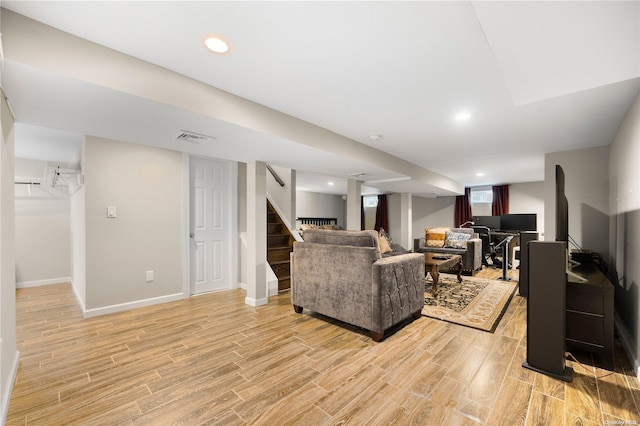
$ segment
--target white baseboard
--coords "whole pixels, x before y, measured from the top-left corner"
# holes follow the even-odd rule
[[[182,293],[176,293],[174,294],[146,299],[98,308],[86,309],[83,306],[83,317],[88,318],[122,311],[164,303],[185,299],[185,295]]]
[[[4,425],[5,424],[12,392],[15,381],[17,374],[19,363],[20,353],[16,350],[10,373],[7,377],[7,382],[3,384],[2,393],[2,399],[0,409],[0,424]]]
[[[255,307],[267,304],[268,302],[268,298],[257,299],[246,297],[245,300],[245,304]]]
[[[71,283],[73,292],[77,302],[81,309],[83,313],[86,311],[84,302],[79,294],[73,279],[70,280]]]
[[[60,278],[56,278],[43,280],[39,280],[19,282],[16,283],[16,288],[26,288],[47,285],[58,284],[62,283],[71,282],[71,277],[62,277]]]
[[[633,340],[620,319],[618,315],[614,313],[614,321],[617,332],[624,349],[629,360],[634,369],[637,378],[640,379],[640,365],[639,361],[634,354],[635,350],[631,350]]]

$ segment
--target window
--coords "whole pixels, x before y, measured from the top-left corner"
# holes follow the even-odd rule
[[[492,203],[493,193],[492,189],[488,189],[474,190],[472,188],[471,193],[471,200],[470,200],[472,204],[483,203]]]
[[[378,201],[378,200],[377,196],[365,196],[364,199],[364,207],[367,208],[373,208],[377,207]]]

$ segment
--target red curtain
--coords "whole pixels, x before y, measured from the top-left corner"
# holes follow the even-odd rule
[[[387,199],[387,195],[378,195],[378,201],[376,211],[376,217],[374,229],[379,232],[381,228],[388,232],[389,232],[388,209]]]
[[[497,216],[509,213],[509,185],[502,185],[498,186],[493,186],[492,216]]]
[[[455,212],[454,223],[456,227],[460,227],[464,223],[472,220],[472,211],[471,207],[470,196],[471,188],[465,188],[465,194],[460,196],[456,196],[455,207]]]

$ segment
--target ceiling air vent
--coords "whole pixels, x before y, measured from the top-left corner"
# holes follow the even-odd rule
[[[174,138],[176,140],[181,142],[185,142],[195,144],[203,144],[210,141],[214,141],[216,139],[215,137],[197,133],[188,131],[181,130]]]

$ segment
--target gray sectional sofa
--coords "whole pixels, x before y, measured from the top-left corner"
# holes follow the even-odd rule
[[[467,275],[473,275],[474,272],[482,268],[482,242],[478,235],[473,229],[467,228],[450,228],[450,232],[469,234],[469,238],[466,242],[466,248],[442,247],[436,247],[428,245],[426,237],[414,239],[414,253],[423,253],[428,252],[435,253],[458,254],[462,256],[463,272]]]

